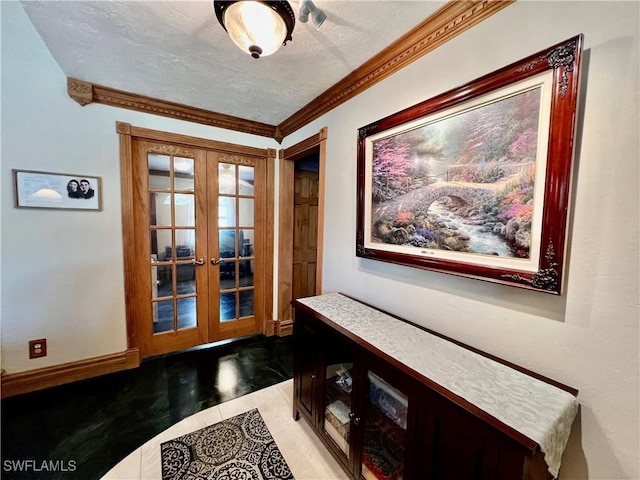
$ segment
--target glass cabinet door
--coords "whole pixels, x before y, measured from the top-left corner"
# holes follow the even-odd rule
[[[361,460],[361,476],[366,480],[401,480],[404,475],[404,465],[406,438],[408,402],[408,397],[373,372],[368,371],[365,380],[365,397],[363,423],[363,444]]]
[[[353,355],[353,349],[341,342],[334,342],[332,338],[326,342],[328,352],[325,353],[324,408],[322,420],[322,430],[344,454],[347,459],[349,457],[350,429],[350,418],[352,401]]]

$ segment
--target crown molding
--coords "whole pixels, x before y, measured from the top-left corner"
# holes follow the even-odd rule
[[[67,92],[70,97],[82,106],[92,103],[96,103],[163,116],[236,131],[272,138],[276,137],[276,126],[253,121],[194,107],[123,91],[99,85],[73,78],[67,78]]]
[[[296,131],[312,121],[386,78],[497,12],[515,2],[515,0],[460,1],[451,0],[419,25],[324,92],[290,117],[276,127],[282,138]]]
[[[69,96],[83,106],[93,103],[98,103],[192,122],[276,139],[279,144],[285,137],[398,71],[433,50],[511,4],[516,0],[451,0],[420,24],[292,115],[277,126],[262,123],[185,105],[114,89],[73,78],[67,78],[67,91]]]

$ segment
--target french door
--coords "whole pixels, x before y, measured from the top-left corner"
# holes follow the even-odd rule
[[[265,254],[264,247],[266,164],[249,156],[233,155],[212,149],[133,138],[131,144],[133,221],[134,237],[132,248],[134,282],[128,282],[134,289],[135,331],[142,358],[229,338],[261,332],[263,323]]]

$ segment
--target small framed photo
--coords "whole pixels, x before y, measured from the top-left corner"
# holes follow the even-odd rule
[[[76,174],[58,173],[13,169],[15,206],[19,208],[37,208],[83,210],[102,211],[101,189],[101,177]]]

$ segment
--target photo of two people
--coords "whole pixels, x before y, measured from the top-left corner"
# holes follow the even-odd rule
[[[72,179],[68,182],[67,187],[68,197],[75,199],[89,199],[94,197],[95,192],[90,183],[89,180],[85,179],[78,180],[76,179]]]

